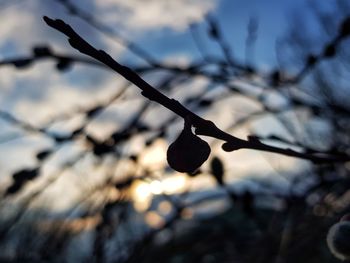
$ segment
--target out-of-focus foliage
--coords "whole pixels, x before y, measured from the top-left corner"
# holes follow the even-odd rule
[[[332,162],[303,161],[280,155],[242,149],[231,153],[236,148],[228,143],[220,145],[217,140],[197,135],[191,126],[167,110],[135,93],[135,87],[118,76],[108,96],[92,98],[92,103],[78,106],[38,124],[22,119],[12,112],[0,110],[0,119],[12,128],[9,139],[2,140],[1,144],[11,143],[24,137],[36,138],[45,145],[32,152],[35,165],[23,167],[20,159],[10,175],[1,175],[0,230],[0,261],[7,262],[276,262],[339,262],[331,254],[326,245],[327,231],[341,216],[350,211],[350,168],[349,164],[350,124],[349,54],[350,14],[345,12],[344,6],[350,7],[346,1],[338,1],[331,16],[315,6],[311,8],[323,37],[306,34],[307,28],[300,29],[301,21],[291,19],[291,28],[277,44],[278,67],[267,71],[259,68],[250,58],[259,35],[259,22],[253,17],[248,25],[246,42],[247,60],[242,62],[236,57],[220,26],[220,18],[209,14],[203,23],[192,25],[189,31],[197,44],[202,58],[184,65],[155,60],[143,47],[142,43],[131,43],[112,30],[115,25],[105,25],[96,17],[79,8],[72,0],[57,0],[73,17],[81,19],[99,31],[115,38],[145,62],[132,66],[133,70],[167,96],[175,98],[192,111],[214,122],[224,130],[257,145],[264,143],[280,147],[284,155],[288,149],[312,156],[332,156]],[[95,67],[97,71],[110,71],[103,65],[74,51],[67,53],[56,51],[50,44],[34,46],[30,55],[0,59],[0,71],[12,66],[19,71],[37,66],[45,60],[53,61],[62,78],[74,72],[79,65]],[[219,54],[211,55],[200,44],[212,41],[216,43]]]

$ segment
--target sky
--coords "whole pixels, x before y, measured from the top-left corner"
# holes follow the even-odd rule
[[[204,14],[212,13],[217,19],[227,43],[232,47],[232,52],[238,60],[245,60],[245,44],[249,19],[254,18],[258,23],[257,39],[254,52],[254,62],[262,68],[270,69],[276,66],[275,42],[286,30],[291,12],[301,12],[307,1],[299,0],[286,0],[282,1],[272,0],[260,1],[256,0],[244,1],[214,0],[188,0],[166,1],[152,0],[142,1],[134,0],[130,1],[116,0],[83,0],[73,2],[83,10],[93,14],[96,18],[127,39],[137,44],[154,57],[162,61],[185,64],[193,60],[199,59],[200,55],[189,30],[190,24],[198,24],[197,31],[200,40],[209,54],[218,54],[218,44],[208,39],[207,26],[204,22]],[[62,5],[53,0],[47,1],[30,0],[26,1],[1,1],[0,13],[4,22],[0,26],[0,59],[10,58],[14,56],[30,54],[32,46],[43,44],[48,44],[56,50],[74,54],[74,52],[67,43],[65,37],[45,25],[42,20],[43,15],[63,19],[77,29],[82,36],[128,65],[143,63],[114,40],[102,34],[77,17],[72,17]],[[18,73],[10,67],[1,69],[0,91],[2,96],[1,103],[3,109],[14,111],[21,115],[26,109],[26,103],[37,100],[43,101],[45,97],[50,97],[48,102],[58,96],[56,87],[52,93],[50,88],[43,89],[34,88],[38,86],[49,86],[67,84],[75,89],[68,88],[77,94],[70,96],[72,100],[80,96],[81,87],[94,93],[94,86],[107,79],[114,79],[99,70],[78,66],[64,74],[41,74],[50,68],[49,64],[39,63],[35,67]],[[43,117],[38,109],[38,117],[32,116],[34,122]],[[17,100],[21,101],[20,109],[15,107]]]
[[[263,70],[272,69],[277,65],[275,46],[276,41],[284,35],[295,15],[302,17],[308,9],[311,1],[299,0],[135,0],[73,0],[74,3],[87,12],[91,13],[101,22],[108,25],[111,29],[139,46],[160,61],[173,64],[186,64],[201,57],[189,30],[191,25],[195,25],[201,42],[209,54],[220,54],[217,43],[208,38],[205,15],[209,13],[216,17],[226,41],[232,48],[232,52],[238,60],[245,61],[245,43],[247,35],[247,25],[252,18],[258,22],[257,39],[254,54],[254,63]],[[54,70],[55,66],[51,60],[37,63],[32,67],[19,71],[10,66],[0,68],[0,109],[11,113],[20,119],[39,126],[53,117],[76,108],[92,105],[98,101],[103,101],[115,92],[116,87],[124,83],[119,77],[103,70],[82,65],[76,65],[68,71],[61,73]],[[32,46],[48,44],[55,50],[70,54],[78,54],[69,45],[63,35],[45,25],[42,19],[43,15],[64,20],[97,47],[105,50],[119,61],[129,65],[143,63],[114,40],[93,28],[79,18],[70,15],[62,5],[53,0],[40,1],[36,0],[17,1],[11,0],[1,0],[0,5],[0,15],[3,21],[0,25],[0,60],[23,55],[30,54]],[[32,166],[35,162],[34,153],[52,144],[49,140],[31,136],[5,143],[1,143],[11,137],[20,135],[21,131],[0,119],[0,174],[9,174],[20,167]],[[274,171],[275,167],[269,163],[272,157],[250,152],[242,151],[241,155],[233,154],[237,161],[230,167],[242,173],[261,172],[266,175]],[[118,126],[134,109],[130,109],[130,102],[119,105],[114,105],[103,119],[93,124],[91,130],[103,137]],[[230,118],[240,115],[239,109],[232,110],[229,105],[243,103],[248,110],[255,109],[256,105],[249,105],[239,101],[227,101],[226,106],[214,108],[208,115],[222,125]],[[205,81],[197,79],[190,83],[191,93],[202,90],[206,85]],[[294,160],[285,162],[278,160],[275,165],[282,170],[295,166]],[[133,106],[141,105],[143,100],[141,96],[132,100]],[[243,137],[247,136],[246,131],[240,130],[237,134]],[[62,156],[70,151],[70,147],[62,150]],[[57,125],[61,131],[67,129],[65,125]],[[130,96],[137,93],[130,90]],[[164,142],[159,148],[165,149]],[[180,96],[181,92],[173,95]]]

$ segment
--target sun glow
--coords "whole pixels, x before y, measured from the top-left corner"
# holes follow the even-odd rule
[[[187,184],[188,178],[185,174],[177,174],[172,176],[165,178],[161,180],[154,180],[150,182],[139,180],[135,181],[132,186],[131,191],[132,197],[134,201],[134,206],[136,210],[140,212],[145,211],[149,208],[153,196],[157,195],[166,194],[172,194],[181,193],[185,188]]]

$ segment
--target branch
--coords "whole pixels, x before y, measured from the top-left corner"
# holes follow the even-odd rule
[[[104,34],[110,37],[115,41],[121,45],[125,47],[132,53],[149,64],[153,66],[159,65],[154,57],[152,56],[142,48],[138,46],[134,43],[118,32],[115,29],[105,25],[98,20],[89,13],[79,8],[73,1],[67,0],[55,0],[64,6],[70,14],[70,15],[78,17],[87,23],[94,28],[98,30]]]
[[[12,65],[19,69],[24,69],[32,65],[34,62],[45,59],[52,59],[57,62],[56,67],[58,70],[63,71],[68,68],[71,64],[76,63],[82,63],[105,68],[105,65],[98,62],[90,59],[86,59],[85,57],[68,55],[64,54],[60,54],[55,52],[48,46],[43,45],[41,46],[34,46],[32,50],[32,55],[21,57],[16,57],[5,59],[0,61],[0,66]]]
[[[212,137],[221,140],[225,142],[222,147],[227,152],[245,148],[246,149],[252,149],[269,152],[295,157],[312,161],[317,163],[322,162],[337,162],[350,160],[350,156],[335,156],[324,153],[314,154],[310,154],[298,152],[291,149],[285,149],[273,146],[267,145],[257,140],[242,140],[219,129],[213,122],[202,118],[188,109],[176,100],[169,98],[154,88],[140,77],[138,74],[129,68],[120,64],[112,58],[112,57],[102,50],[98,50],[92,46],[73,30],[70,25],[61,20],[54,20],[45,16],[44,21],[51,27],[66,35],[71,46],[82,53],[91,57],[106,65],[142,90],[141,94],[150,100],[158,103],[184,119],[189,118],[196,129],[195,131],[197,135],[202,135]]]

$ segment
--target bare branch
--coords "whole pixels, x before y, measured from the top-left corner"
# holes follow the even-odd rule
[[[141,78],[138,74],[131,69],[118,63],[112,57],[102,50],[98,50],[91,45],[73,30],[70,25],[61,20],[54,20],[45,16],[44,21],[51,27],[66,35],[71,46],[82,53],[91,57],[99,61],[112,69],[134,84],[143,91],[140,93],[145,97],[152,101],[159,103],[184,119],[186,118],[191,119],[192,124],[196,129],[196,134],[212,137],[224,141],[223,148],[226,151],[232,151],[245,148],[281,154],[308,160],[318,163],[319,162],[337,162],[350,160],[350,156],[335,156],[324,153],[318,153],[312,154],[297,152],[291,149],[285,149],[273,146],[267,145],[257,140],[242,140],[219,129],[213,122],[202,118],[188,109],[176,100],[169,98],[154,88],[148,83]]]

